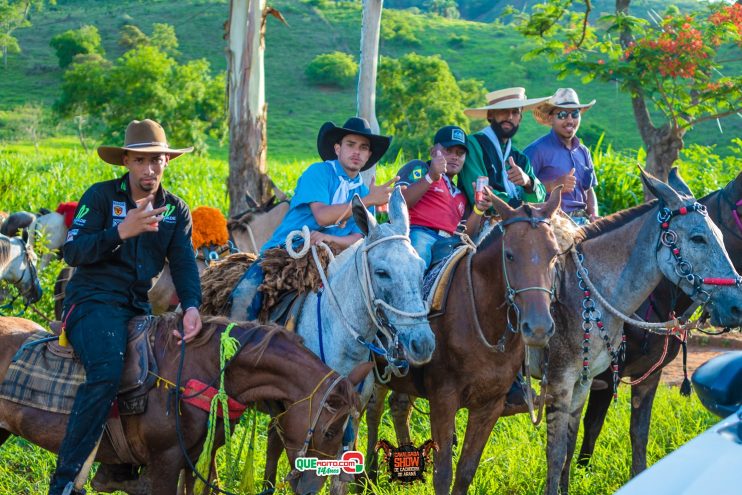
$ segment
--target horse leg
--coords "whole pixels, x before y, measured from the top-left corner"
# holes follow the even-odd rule
[[[152,453],[150,456],[149,466],[157,466],[156,474],[148,469],[148,475],[150,479],[151,487],[151,493],[161,495],[176,494],[178,487],[178,483],[181,469],[183,469],[183,459],[180,449],[177,445],[164,452]]]
[[[502,413],[505,399],[504,395],[494,407],[485,407],[475,410],[470,410],[463,446],[457,466],[455,480],[452,494],[466,494],[478,467],[484,447],[489,438],[490,434],[495,423]]]
[[[11,433],[8,431],[4,429],[0,428],[0,446],[2,446],[6,440],[10,437]]]
[[[280,437],[275,427],[271,427],[268,432],[266,452],[266,460],[264,478],[264,489],[274,489],[276,485],[277,470],[280,457],[283,449],[283,445]]]
[[[455,417],[458,406],[455,392],[430,396],[430,401],[431,417],[430,415],[432,438],[440,448],[434,457],[434,474],[433,478],[435,493],[439,495],[447,495],[451,486],[452,474],[453,439],[455,430]]]
[[[579,465],[587,466],[594,451],[596,442],[602,429],[612,398],[612,390],[610,387],[600,390],[592,390],[589,392],[588,403],[583,422],[584,435],[579,456],[577,461]],[[603,373],[596,378],[602,379]]]
[[[393,419],[398,445],[402,445],[411,443],[411,438],[409,422],[415,397],[409,395],[404,393],[399,393],[393,391],[389,399],[390,411]]]
[[[384,400],[389,390],[385,385],[375,384],[373,393],[367,405],[366,414],[367,428],[368,432],[367,437],[367,446],[366,457],[368,468],[366,472],[369,479],[375,482],[378,474],[378,456],[375,450],[375,446],[378,439],[378,435],[381,418],[384,410]]]
[[[573,385],[570,381],[568,372],[560,381],[554,380],[549,385],[550,392],[554,398],[554,402],[546,408],[547,430],[547,480],[545,490],[545,495],[558,495],[560,478],[567,454],[567,442],[573,390]]]
[[[569,486],[571,462],[574,454],[581,415],[585,400],[589,390],[589,384],[583,385],[578,383],[575,388],[572,398],[571,410],[568,421],[567,430],[566,454],[560,478],[560,490],[563,495],[569,494]]]
[[[632,478],[646,469],[646,450],[648,439],[653,402],[661,376],[662,372],[661,369],[657,372],[652,374],[639,384],[632,386],[630,433],[632,448],[632,463],[630,475]]]

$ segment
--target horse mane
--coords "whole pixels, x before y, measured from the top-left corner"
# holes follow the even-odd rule
[[[498,228],[496,223],[493,227],[478,244],[478,248],[483,250],[488,248],[496,239],[499,239],[502,234],[501,230]],[[528,218],[533,218],[534,214],[533,208],[527,203],[522,203],[521,208],[522,206],[523,210]]]
[[[212,340],[217,331],[221,331],[229,325],[235,322],[235,327],[243,329],[249,334],[247,339],[240,338],[242,343],[257,342],[257,346],[247,351],[252,354],[256,354],[256,365],[275,336],[281,335],[290,342],[299,345],[303,345],[303,338],[297,334],[290,332],[275,324],[262,324],[246,321],[234,322],[224,316],[216,316],[202,315],[202,328],[199,334],[187,345],[192,348],[202,347]],[[172,312],[159,315],[158,328],[168,330],[176,326],[183,316],[179,313]],[[168,331],[166,335],[166,345],[179,345],[179,339]]]
[[[3,235],[0,235],[0,266],[5,266],[10,260],[10,256],[12,244],[11,239]]]
[[[575,236],[575,243],[580,243],[597,237],[615,230],[629,223],[657,206],[659,200],[655,199],[648,202],[623,210],[614,213],[585,226],[578,230]]]

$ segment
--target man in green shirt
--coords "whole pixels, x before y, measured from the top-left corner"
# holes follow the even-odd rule
[[[468,136],[467,141],[468,153],[458,183],[468,197],[470,204],[474,204],[474,191],[472,184],[480,176],[489,176],[489,184],[497,195],[512,206],[517,207],[522,202],[544,202],[546,197],[546,190],[542,183],[536,178],[527,156],[512,145],[512,138],[517,132],[523,113],[550,97],[527,99],[524,88],[516,87],[491,92],[487,96],[488,105],[480,108],[466,109],[465,112],[469,117],[487,119],[490,125],[478,132]]]

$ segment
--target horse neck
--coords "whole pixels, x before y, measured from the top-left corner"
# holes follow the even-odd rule
[[[346,376],[358,364],[368,359],[368,349],[356,341],[352,333],[351,328],[367,341],[373,341],[376,329],[366,307],[361,275],[361,255],[358,251],[364,246],[365,241],[361,240],[346,249],[331,262],[327,271],[328,285],[322,293],[319,316],[317,309],[317,293],[311,293],[307,298],[302,309],[303,314],[297,331],[305,340],[305,345],[320,357],[319,325],[321,317],[322,347],[326,364]],[[343,311],[339,312],[335,303],[332,299],[333,295]]]
[[[660,228],[656,220],[656,208],[653,208],[618,228],[582,242],[580,248],[584,255],[583,265],[588,269],[590,279],[605,299],[613,306],[626,314],[630,314],[637,309],[659,283],[663,276],[658,264],[655,254]],[[565,277],[568,290],[581,294],[575,274],[575,269],[570,256],[569,271]]]

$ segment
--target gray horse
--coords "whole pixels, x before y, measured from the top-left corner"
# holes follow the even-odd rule
[[[37,276],[36,265],[37,258],[33,250],[27,243],[27,231],[24,230],[21,237],[9,237],[0,234],[0,279],[14,285],[21,293],[27,305],[35,303],[41,298],[42,290]]]
[[[723,246],[721,233],[708,217],[703,207],[697,204],[686,184],[678,177],[673,188],[642,171],[642,181],[658,200],[614,214],[580,230],[575,240],[575,249],[584,257],[581,263],[590,273],[581,272],[582,278],[592,281],[597,292],[580,284],[577,265],[570,253],[566,255],[554,318],[557,329],[551,340],[548,355],[549,392],[556,400],[547,409],[548,434],[547,441],[547,457],[548,465],[546,494],[568,494],[570,467],[575,446],[581,413],[593,377],[620,360],[623,322],[599,301],[598,293],[617,310],[625,315],[632,315],[664,276],[694,299],[706,301],[713,325],[738,326],[742,321],[742,293],[738,286],[710,286],[703,283],[711,278],[725,278],[732,281],[740,280]]]
[[[360,341],[373,344],[379,328],[379,314],[383,314],[408,362],[416,366],[427,363],[431,359],[435,346],[434,335],[427,321],[427,311],[422,292],[424,263],[414,250],[409,239],[409,215],[401,190],[396,188],[388,205],[390,223],[378,224],[357,196],[353,199],[353,217],[365,236],[336,257],[329,265],[326,285],[321,293],[310,293],[303,305],[296,332],[303,337],[305,345],[335,370],[346,375],[356,366],[371,359],[371,349]],[[271,430],[268,444],[265,480],[274,483],[281,446],[279,437]],[[369,374],[358,389],[364,408],[373,390],[374,374]],[[358,418],[353,421],[353,431],[358,432]]]

